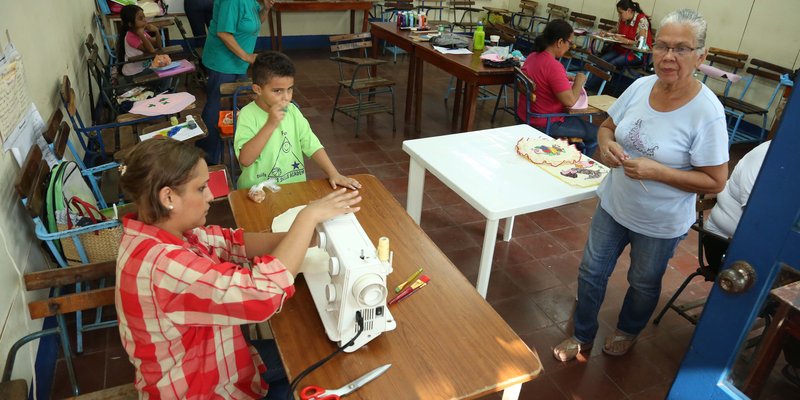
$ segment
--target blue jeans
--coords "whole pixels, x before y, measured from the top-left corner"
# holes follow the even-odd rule
[[[212,165],[221,163],[221,141],[217,126],[221,107],[220,103],[221,97],[220,90],[220,86],[225,83],[247,80],[247,75],[243,74],[225,74],[208,68],[207,95],[207,101],[202,113],[202,118],[208,130],[207,137],[196,142],[196,145],[205,151],[207,164]]]
[[[630,243],[631,264],[627,277],[629,285],[619,316],[617,329],[626,335],[637,335],[644,329],[657,305],[661,291],[661,283],[668,261],[673,255],[678,244],[686,235],[670,239],[660,239],[633,232],[618,223],[598,205],[593,217],[587,242],[579,269],[578,280],[578,300],[574,317],[574,337],[582,343],[593,342],[598,329],[598,314],[606,292],[608,281],[624,248]]]
[[[553,137],[571,137],[582,138],[584,147],[583,151],[587,156],[591,157],[598,145],[597,138],[598,126],[578,117],[566,117],[563,122],[559,122],[551,123],[548,134]],[[544,132],[545,128],[541,126],[540,130]]]
[[[290,386],[283,367],[277,347],[274,340],[254,340],[250,342],[257,350],[262,360],[267,367],[267,371],[260,376],[270,385],[265,400],[284,400],[288,398]]]

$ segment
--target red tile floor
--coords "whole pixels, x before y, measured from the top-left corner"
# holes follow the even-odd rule
[[[574,308],[577,271],[596,199],[517,217],[513,241],[497,243],[487,300],[508,323],[538,354],[545,372],[536,379],[523,385],[520,399],[659,399],[665,397],[691,339],[695,327],[673,312],[669,312],[658,327],[649,325],[632,351],[627,356],[611,357],[603,354],[600,346],[595,346],[587,360],[562,363],[553,358],[551,349],[570,333],[570,318]],[[339,113],[333,123],[330,118],[338,80],[336,68],[323,51],[289,52],[297,66],[295,99],[337,167],[344,174],[370,173],[378,177],[401,204],[405,205],[409,158],[401,149],[405,128],[403,113],[408,62],[405,57],[381,67],[380,73],[396,81],[397,133],[392,133],[390,116],[383,114],[366,119],[356,139],[353,121]],[[484,224],[482,216],[436,179],[429,176],[426,182],[422,228],[472,282],[476,281]],[[133,370],[120,343],[117,330],[113,328],[91,333],[85,337],[87,350],[75,360],[82,391],[87,392],[133,381]],[[453,133],[450,126],[452,103],[442,100],[450,78],[446,73],[427,64],[425,70],[422,137]],[[697,268],[696,237],[692,232],[681,244],[664,277],[662,305],[687,276]],[[600,314],[599,341],[613,330],[626,288],[627,254],[623,254],[611,279],[608,292]],[[515,124],[511,115],[501,113],[494,124],[489,122],[494,102],[486,101],[478,104],[476,129]],[[762,399],[790,398],[797,389],[783,380],[775,369]],[[61,398],[69,393],[63,361],[59,359],[51,398]],[[698,279],[687,288],[679,302],[699,298],[708,292],[710,285]],[[309,161],[310,179],[323,177],[321,172]],[[732,159],[737,160],[749,149],[733,147]]]

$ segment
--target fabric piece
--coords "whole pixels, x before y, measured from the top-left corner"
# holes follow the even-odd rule
[[[330,261],[330,257],[327,251],[318,247],[310,247],[307,251],[300,269],[299,273],[310,274],[328,273],[328,266]],[[272,232],[287,232],[296,218],[297,214],[307,206],[301,205],[288,210],[275,217],[272,224]]]
[[[215,0],[212,19],[209,26],[202,61],[206,67],[225,74],[246,74],[249,64],[231,52],[217,35],[220,32],[230,33],[243,50],[248,53],[253,53],[261,26],[259,15],[261,5],[255,0]]]
[[[564,113],[564,105],[556,98],[556,93],[560,93],[571,89],[571,83],[568,79],[564,66],[549,53],[543,51],[529,55],[522,67],[523,72],[536,83],[536,99],[531,108],[532,112],[542,114]],[[522,94],[518,103],[517,114],[522,120],[526,119],[525,102]],[[527,123],[536,127],[544,127],[548,123],[545,118],[532,117]],[[554,117],[549,120],[555,122],[563,121],[565,117]]]
[[[142,45],[142,41],[136,33],[131,31],[128,31],[125,36],[124,46],[125,52],[125,60],[144,54],[140,47]],[[132,76],[140,73],[150,66],[151,60],[142,60],[144,61],[127,63],[122,66],[122,74],[126,76]],[[145,36],[149,39],[150,35],[145,31]]]
[[[249,260],[246,256],[243,231],[214,226],[197,228],[186,232],[179,238],[161,229],[138,221],[134,214],[123,217],[124,232],[120,245],[115,293],[121,341],[136,370],[135,386],[144,398],[262,398],[268,388],[259,375],[267,370],[256,352],[246,341],[238,325],[265,321],[280,310],[285,300],[294,294],[294,278],[279,260],[267,255]]]
[[[698,68],[699,71],[709,76],[716,78],[720,78],[729,80],[731,82],[735,83],[741,80],[741,76],[718,68],[707,64],[701,64]]]
[[[242,172],[238,180],[238,189],[247,188],[273,177],[279,184],[306,181],[304,158],[309,158],[317,151],[323,148],[319,140],[313,132],[308,122],[296,105],[290,103],[284,118],[268,140],[257,159],[250,166],[242,166]],[[237,160],[243,146],[256,135],[268,120],[269,114],[265,111],[254,101],[241,109],[237,116],[237,123],[234,140],[234,147]]]
[[[162,94],[149,99],[135,102],[131,108],[130,113],[138,114],[148,116],[153,116],[175,114],[183,110],[188,106],[195,102],[195,96],[187,92],[180,92],[178,93]]]
[[[770,140],[761,144],[749,152],[738,162],[726,184],[725,188],[717,196],[717,203],[712,209],[705,227],[710,231],[725,237],[732,237],[737,227],[745,207],[748,202],[751,192],[770,145]]]
[[[650,106],[649,95],[658,78],[655,74],[636,80],[620,97],[609,110],[609,115],[616,126],[615,140],[631,158],[648,157],[670,168],[689,170],[695,167],[720,165],[728,161],[728,136],[724,110],[716,95],[704,85],[696,96],[682,107],[670,112],[658,112]],[[599,187],[597,193],[605,210],[618,222],[632,231],[656,238],[673,238],[686,233],[695,219],[695,195],[660,182],[644,181],[647,191],[637,180],[626,177],[623,168],[614,168]]]
[[[586,88],[581,88],[581,92],[578,99],[575,104],[570,108],[578,110],[581,109],[587,109],[589,105],[588,100],[588,95],[585,89]]]

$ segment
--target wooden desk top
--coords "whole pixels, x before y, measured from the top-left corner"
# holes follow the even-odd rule
[[[771,293],[773,295],[782,302],[787,304],[790,307],[796,310],[800,310],[800,281],[796,281],[798,282],[791,283],[772,290]]]
[[[312,384],[324,387],[336,388],[385,363],[394,364],[385,374],[347,397],[355,399],[460,399],[477,398],[535,378],[542,371],[539,359],[494,310],[479,295],[471,284],[409,216],[379,181],[372,175],[356,175],[363,186],[362,210],[356,215],[367,234],[376,242],[380,236],[389,236],[394,254],[394,271],[387,279],[391,289],[421,266],[432,281],[419,294],[390,307],[398,326],[395,330],[384,333],[356,352],[340,354],[303,380],[299,387]],[[336,347],[327,337],[302,275],[296,281],[296,295],[284,304],[283,310],[270,320],[288,376],[292,378],[305,368],[333,351]],[[283,185],[279,193],[268,193],[265,201],[259,205],[248,199],[246,190],[231,192],[229,199],[237,224],[248,231],[269,231],[273,217],[290,208],[320,197],[332,191],[326,179]]]

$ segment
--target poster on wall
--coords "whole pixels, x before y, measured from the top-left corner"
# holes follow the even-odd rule
[[[45,128],[45,124],[28,93],[24,75],[24,67],[21,56],[14,46],[10,42],[0,55],[0,140],[2,140],[4,151],[12,151],[20,167],[33,142],[35,137],[42,134]]]

